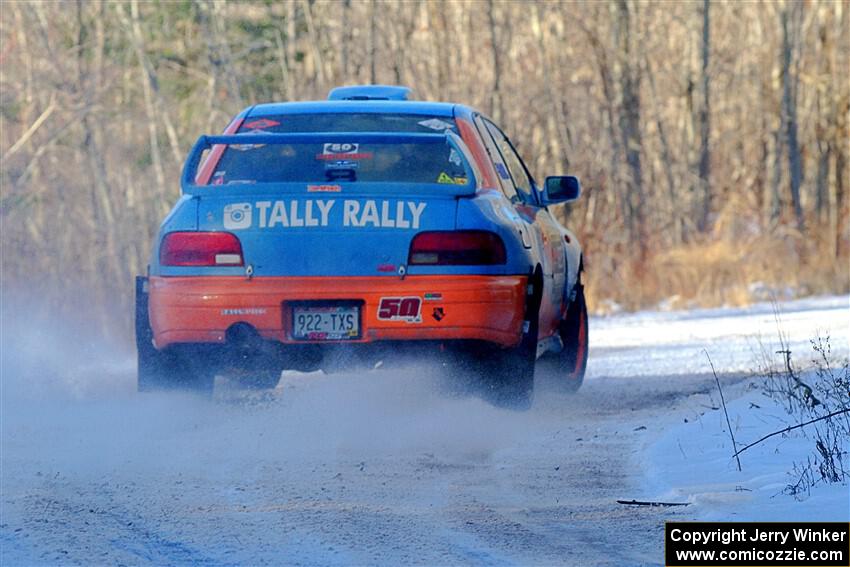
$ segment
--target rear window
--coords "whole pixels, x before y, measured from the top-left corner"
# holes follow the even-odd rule
[[[376,143],[295,143],[281,144],[228,146],[209,182],[214,185],[258,183],[294,182],[320,183],[337,181],[354,182],[389,182],[466,184],[467,180],[460,156],[446,144]]]
[[[232,145],[227,147],[217,165],[209,183],[216,185],[287,182],[321,183],[338,181],[355,182],[388,182],[466,184],[467,180],[461,157],[446,143],[336,143],[320,141],[316,143],[258,144]],[[456,132],[455,120],[442,117],[410,115],[340,113],[336,114],[307,114],[272,116],[245,120],[238,133],[394,132],[441,133],[447,131]]]

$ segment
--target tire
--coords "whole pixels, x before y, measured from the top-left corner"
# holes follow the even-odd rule
[[[482,368],[486,371],[485,380],[485,396],[494,406],[516,410],[527,410],[532,406],[534,391],[534,375],[536,352],[536,347],[530,350],[522,344],[512,349],[502,350],[493,352]]]
[[[279,346],[272,342],[264,340],[253,327],[244,323],[237,323],[228,328],[225,334],[225,344],[218,352],[217,368],[221,374],[242,388],[254,390],[273,389],[277,386],[281,378],[282,367]]]
[[[162,389],[165,385],[164,376],[168,375],[167,366],[164,355],[156,350],[151,343],[146,348],[141,345],[137,345],[137,388],[139,392],[144,392]]]
[[[281,378],[282,369],[274,363],[271,359],[262,357],[256,353],[248,353],[243,358],[240,364],[239,368],[230,368],[224,371],[225,376],[234,381],[243,388],[253,390],[270,390],[276,388]]]
[[[140,393],[159,390],[187,390],[208,393],[212,392],[214,380],[214,370],[200,350],[190,347],[177,351],[160,351],[153,346],[153,334],[149,320],[148,309],[147,278],[136,277],[136,298],[135,321],[137,356],[137,388]]]
[[[520,344],[513,348],[493,350],[486,354],[486,358],[480,361],[479,366],[485,384],[485,397],[496,406],[516,410],[529,410],[532,404],[534,395],[534,381],[537,353],[537,347],[539,324],[539,312],[542,296],[542,273],[539,266],[530,280],[530,291],[527,298],[525,313],[524,330]]]
[[[579,280],[576,286],[576,294],[568,309],[566,316],[559,325],[559,334],[564,347],[559,354],[549,358],[546,362],[548,372],[555,376],[557,382],[566,392],[573,393],[578,391],[584,380],[588,358],[588,319],[586,303],[582,286]]]
[[[260,373],[254,373],[249,376],[238,377],[237,381],[242,388],[253,390],[271,390],[276,388],[281,378],[281,374],[280,371],[275,372],[271,371],[267,371]]]
[[[183,349],[177,352],[169,352],[158,351],[150,344],[150,348],[138,349],[138,391],[143,392],[162,390],[178,390],[205,393],[211,393],[214,385],[214,371],[200,351],[191,348]]]

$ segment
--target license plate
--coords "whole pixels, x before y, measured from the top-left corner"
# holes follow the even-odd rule
[[[300,305],[292,307],[292,323],[291,336],[297,340],[329,340],[352,340],[360,337],[360,305],[344,304],[327,304],[325,305]]]

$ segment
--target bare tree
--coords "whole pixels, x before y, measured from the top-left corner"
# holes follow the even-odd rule
[[[786,4],[780,12],[782,31],[782,79],[783,83],[782,112],[786,139],[785,144],[787,155],[790,180],[790,196],[798,229],[804,231],[804,221],[800,193],[800,188],[802,181],[802,161],[798,137],[797,98],[799,82],[798,70],[799,58],[797,54],[803,3],[793,1],[789,20],[789,13]]]
[[[502,82],[500,46],[498,32],[499,27],[496,22],[494,0],[487,0],[487,19],[489,26],[491,45],[493,76],[493,84],[491,88],[490,115],[496,120],[501,120],[503,114],[501,98],[501,82]]]
[[[626,184],[625,212],[626,224],[633,241],[637,243],[642,258],[645,253],[645,222],[643,172],[641,158],[642,138],[641,125],[640,70],[635,61],[632,14],[632,8],[627,0],[617,0],[616,5],[616,31],[618,50],[618,56],[620,99],[619,125],[622,147],[624,148],[629,175]]]
[[[763,4],[616,0],[586,3],[457,0],[414,3],[392,0],[293,0],[285,2],[197,0],[187,3],[110,3],[75,0],[71,3],[16,2],[5,4],[0,19],[0,285],[36,288],[48,308],[68,310],[67,291],[90,293],[92,306],[107,297],[126,307],[132,299],[125,282],[131,274],[143,272],[160,219],[176,197],[183,153],[198,134],[219,131],[244,105],[273,100],[322,99],[334,85],[394,80],[411,86],[419,98],[465,102],[490,112],[511,136],[538,177],[568,169],[582,178],[586,196],[570,206],[570,224],[584,243],[591,303],[606,296],[632,308],[674,295],[717,302],[743,300],[751,280],[815,291],[850,291],[850,200],[846,197],[850,165],[850,88],[844,72],[850,67],[850,11],[845,3],[828,0],[790,1]],[[128,321],[105,309],[101,317],[126,330]],[[55,219],[76,219],[58,232]]]
[[[702,102],[699,113],[700,135],[700,155],[698,172],[702,193],[701,205],[699,209],[697,227],[700,232],[705,232],[709,225],[709,216],[712,206],[712,192],[710,175],[711,167],[710,134],[711,134],[710,75],[709,65],[711,45],[710,30],[710,0],[703,0],[702,11],[702,66],[701,70],[702,82]]]

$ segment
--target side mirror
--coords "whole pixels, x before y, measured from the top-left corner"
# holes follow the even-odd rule
[[[579,197],[581,190],[579,179],[574,176],[551,176],[546,178],[545,185],[542,197],[543,203],[545,205],[562,203],[575,200]]]

